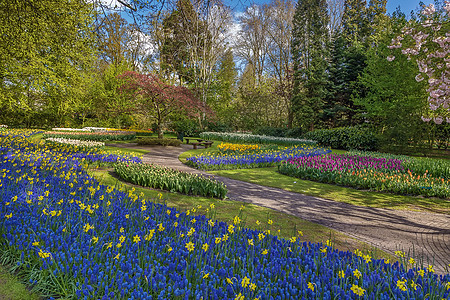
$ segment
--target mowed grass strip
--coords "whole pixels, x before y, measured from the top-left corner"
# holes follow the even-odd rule
[[[359,190],[354,188],[316,182],[307,180],[303,180],[278,173],[276,167],[268,168],[238,169],[228,170],[210,171],[208,172],[216,175],[270,187],[279,188],[284,190],[346,203],[360,206],[406,210],[419,210],[439,213],[450,214],[450,201],[445,199],[435,198],[427,198],[419,196],[397,195],[386,193],[374,192],[366,190]],[[185,164],[186,158],[195,155],[205,152],[213,152],[207,149],[197,149],[188,151],[181,154],[179,158]],[[333,153],[342,154],[346,152],[342,150],[333,150]],[[217,147],[211,150],[217,151]]]
[[[40,299],[40,297],[28,290],[24,284],[15,276],[8,272],[7,268],[3,266],[0,266],[0,299],[5,300],[36,300]]]
[[[118,179],[111,168],[105,168],[92,171],[93,176],[103,184],[119,188],[121,187],[127,190],[134,188],[136,194],[143,193],[145,198],[155,202],[167,205],[181,211],[185,211],[195,209],[194,215],[205,215],[215,220],[232,223],[235,216],[239,216],[243,220],[242,227],[261,230],[270,230],[270,233],[286,239],[296,236],[302,241],[318,243],[325,243],[328,239],[332,242],[334,247],[342,251],[353,251],[358,249],[366,253],[370,253],[377,258],[388,258],[395,262],[395,258],[388,254],[363,242],[327,227],[267,208],[241,202],[201,197],[190,196],[147,188],[123,182]],[[211,204],[214,204],[215,209],[209,209]],[[274,222],[270,225],[269,220]]]

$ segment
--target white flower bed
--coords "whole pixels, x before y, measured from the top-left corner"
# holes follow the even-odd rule
[[[293,145],[298,145],[302,144],[311,145],[317,145],[317,142],[312,140],[278,137],[261,135],[257,135],[238,133],[233,133],[211,132],[204,132],[199,135],[203,139],[212,140],[212,139],[231,142],[242,143],[267,144]]]
[[[85,127],[80,129],[78,128],[52,128],[53,131],[72,131],[77,132],[75,131],[92,132],[97,132],[101,131],[101,132],[105,131],[114,130],[110,128],[98,127]]]
[[[53,131],[75,131],[73,132],[78,131],[89,131],[89,130],[84,128],[80,129],[74,128],[52,128]]]
[[[0,123],[0,128],[8,128],[8,126],[6,125],[1,125]]]
[[[91,141],[83,141],[74,139],[56,138],[49,138],[45,140],[63,144],[67,144],[84,147],[101,147],[105,146],[105,143],[103,142]]]
[[[83,129],[94,132],[102,131],[106,131],[111,130],[111,128],[97,127],[84,127]]]

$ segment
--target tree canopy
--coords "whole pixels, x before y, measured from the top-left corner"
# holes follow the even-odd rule
[[[157,75],[151,74],[140,74],[129,70],[118,77],[126,81],[120,86],[120,91],[128,96],[130,103],[129,108],[136,113],[145,114],[151,117],[156,122],[158,130],[158,137],[163,138],[163,126],[170,116],[178,112],[182,112],[192,117],[199,117],[203,114],[212,114],[212,111],[188,89],[184,87],[168,84],[161,80]]]

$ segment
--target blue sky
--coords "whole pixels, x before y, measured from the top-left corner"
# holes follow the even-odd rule
[[[387,10],[390,14],[391,13],[396,9],[396,7],[400,6],[402,12],[404,12],[407,16],[410,14],[411,10],[414,10],[419,7],[419,0],[388,0],[387,3]],[[427,0],[422,0],[422,2],[426,5],[427,5],[434,2],[435,1]]]

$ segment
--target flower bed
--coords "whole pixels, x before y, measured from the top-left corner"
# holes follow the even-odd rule
[[[177,192],[189,195],[198,195],[208,197],[213,197],[222,199],[225,198],[227,191],[226,187],[223,183],[197,175],[179,171],[169,168],[161,167],[150,164],[139,164],[117,163],[114,168],[119,177],[128,182],[147,187],[155,188],[172,192]]]
[[[52,128],[52,131],[56,131],[71,132],[90,132],[91,130],[87,128],[80,128],[82,129],[78,128]]]
[[[120,140],[118,141],[126,140],[130,140],[135,139],[137,133],[133,132],[113,131],[86,132],[78,131],[73,132],[55,131],[44,132],[44,138],[67,138],[80,140],[103,141],[109,141]]]
[[[273,150],[266,150],[262,149],[261,151],[255,150],[243,154],[213,153],[215,154],[206,153],[187,158],[186,164],[199,169],[206,170],[236,169],[241,168],[252,168],[273,166],[282,161],[297,157],[321,155],[330,152],[332,150],[305,145],[303,146],[298,146]]]
[[[278,169],[280,173],[299,178],[328,183],[331,183],[358,188],[389,192],[398,194],[421,195],[432,197],[450,198],[450,180],[442,177],[431,176],[427,171],[422,174],[414,173],[410,170],[405,168],[404,160],[392,158],[377,158],[368,156],[331,154],[331,155],[322,156],[293,158],[280,165]]]
[[[409,170],[413,173],[418,174],[426,174],[446,179],[450,179],[450,160],[439,159],[419,157],[413,157],[402,155],[397,155],[385,153],[375,152],[351,151],[348,154],[353,155],[368,156],[378,158],[396,159],[402,161],[402,165],[404,169]]]
[[[11,149],[24,152],[35,151],[45,156],[50,153],[78,161],[79,160],[86,164],[107,165],[111,165],[117,162],[132,162],[136,163],[141,162],[141,158],[119,152],[110,153],[98,147],[81,147],[71,144],[65,144],[53,142],[31,142],[27,137],[40,132],[39,131],[23,130],[9,130],[8,134],[4,136],[0,136],[0,154],[12,155],[13,153]]]
[[[46,141],[51,143],[66,144],[73,145],[79,147],[85,147],[89,148],[96,147],[101,147],[105,146],[105,142],[100,142],[85,140],[68,139],[62,138],[47,138]]]
[[[241,153],[251,151],[260,150],[261,148],[259,145],[255,144],[240,144],[226,143],[222,143],[217,146],[217,147],[221,153],[236,153],[234,152]]]
[[[101,185],[83,170],[82,163],[73,157],[67,157],[56,151],[43,152],[22,148],[10,148],[0,161],[0,223],[3,255],[37,287],[45,298],[58,297],[70,299],[300,299],[417,299],[440,299],[449,297],[450,273],[438,278],[431,266],[417,266],[411,262],[408,272],[402,265],[372,258],[361,253],[340,252],[329,245],[302,243],[296,236],[287,241],[261,231],[241,228],[240,218],[234,218],[234,224],[214,221],[203,216],[194,216],[151,202],[130,190],[126,192]]]
[[[200,138],[207,140],[216,140],[237,143],[267,144],[275,144],[288,146],[303,145],[317,145],[317,142],[312,140],[300,139],[268,136],[237,133],[208,132],[204,132],[200,134]]]

